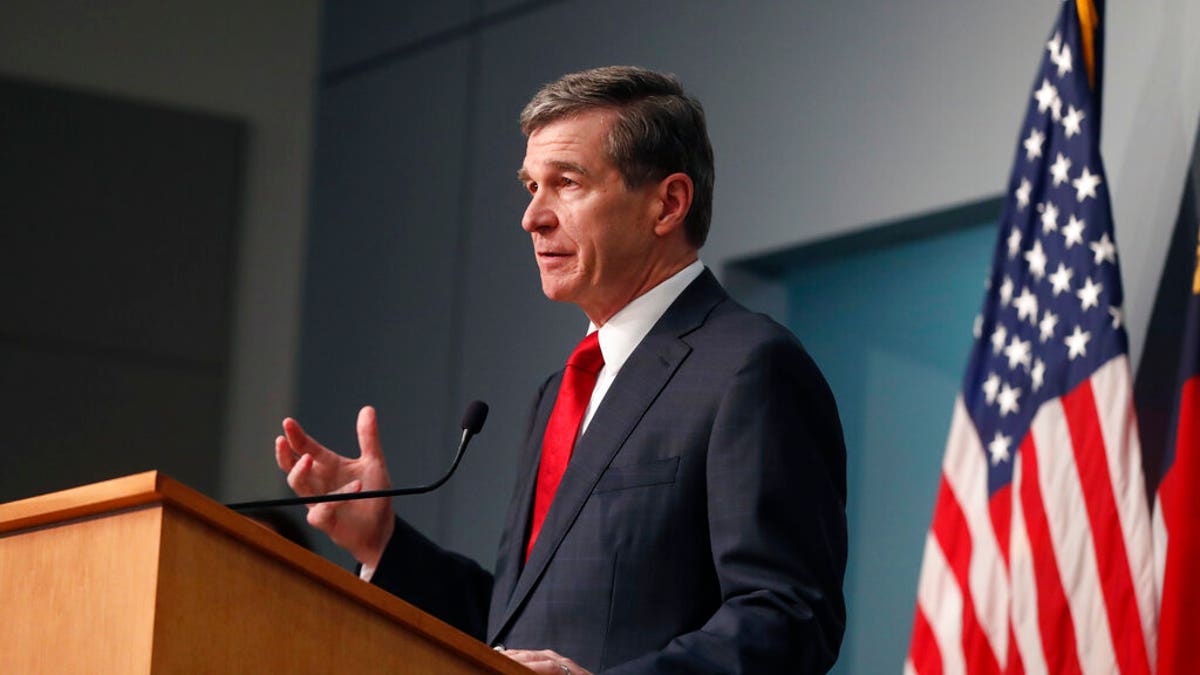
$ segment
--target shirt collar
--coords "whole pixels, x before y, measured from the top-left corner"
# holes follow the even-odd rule
[[[590,324],[588,333],[599,330],[598,338],[605,363],[604,369],[610,376],[616,374],[637,346],[688,285],[701,275],[706,267],[699,259],[692,263],[629,303],[615,314],[598,330],[594,324]]]

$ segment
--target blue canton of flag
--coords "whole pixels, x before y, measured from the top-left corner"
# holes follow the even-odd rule
[[[1069,42],[1057,31],[1047,45],[1037,87],[1029,104],[1001,220],[1001,236],[996,249],[982,315],[975,323],[975,343],[961,392],[989,455],[989,494],[1012,481],[1012,457],[1039,406],[1072,390],[1104,363],[1128,350],[1121,312],[1123,293],[1118,269],[1107,183],[1099,152],[1099,113],[1093,109],[1086,68],[1080,60],[1077,35]]]

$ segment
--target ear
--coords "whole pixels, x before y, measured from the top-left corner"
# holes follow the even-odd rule
[[[655,235],[664,236],[682,229],[693,200],[694,186],[692,179],[684,173],[674,173],[661,180],[656,191],[660,208],[654,227]]]

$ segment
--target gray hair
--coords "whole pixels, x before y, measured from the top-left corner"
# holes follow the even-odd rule
[[[715,174],[712,147],[707,133],[704,112],[698,100],[686,94],[676,76],[628,66],[608,66],[566,75],[542,87],[521,112],[521,130],[527,135],[553,122],[591,110],[607,108],[617,110],[618,117],[609,134],[606,150],[630,190],[680,171],[692,179],[694,186],[693,202],[684,222],[685,232],[690,243],[698,248],[705,242],[711,222],[713,185]]]

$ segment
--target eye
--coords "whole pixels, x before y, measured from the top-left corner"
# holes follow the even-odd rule
[[[536,193],[538,189],[538,183],[531,181],[526,184],[526,187],[529,193],[532,194]]]

